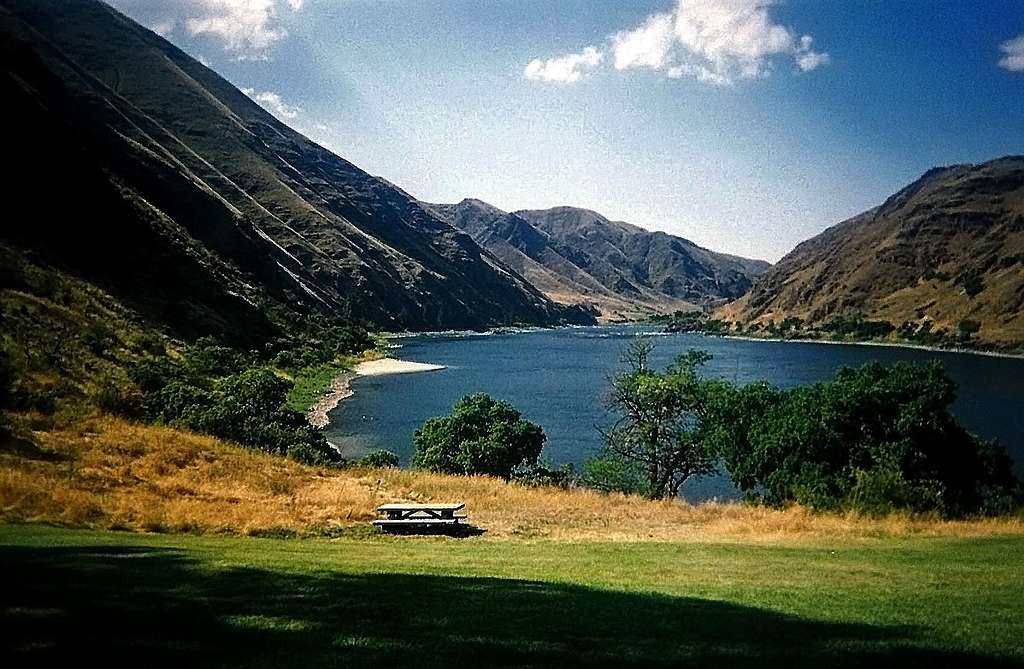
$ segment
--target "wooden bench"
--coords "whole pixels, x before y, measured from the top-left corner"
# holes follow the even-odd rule
[[[465,507],[464,503],[430,504],[391,503],[378,507],[378,512],[386,514],[388,519],[375,520],[373,524],[387,530],[414,529],[425,529],[457,526],[467,516],[455,513]]]

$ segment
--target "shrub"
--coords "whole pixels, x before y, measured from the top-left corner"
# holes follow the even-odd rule
[[[984,279],[978,271],[971,269],[958,277],[957,282],[961,284],[967,296],[972,298],[981,293],[985,289]]]
[[[0,411],[6,410],[12,406],[14,400],[15,390],[15,385],[18,379],[19,374],[14,362],[13,356],[4,343],[0,342],[0,355]]]
[[[142,359],[134,365],[128,372],[129,377],[139,388],[144,393],[158,392],[168,385],[172,380],[185,380],[186,373],[182,365],[176,363],[168,357],[156,357]]]
[[[213,338],[207,337],[199,340],[185,352],[185,365],[189,374],[200,377],[220,377],[241,371],[248,366],[248,362],[238,350],[218,344]]]
[[[587,460],[583,464],[582,486],[605,492],[617,492],[649,496],[651,491],[642,469],[637,462],[628,460],[616,453],[605,451]]]
[[[140,332],[131,337],[131,343],[134,348],[144,353],[154,356],[161,356],[166,354],[167,347],[164,338],[158,334],[151,332]]]
[[[117,339],[116,335],[112,329],[104,323],[99,321],[92,321],[86,327],[82,337],[85,344],[90,351],[98,356],[106,356],[117,343]]]
[[[900,464],[892,458],[885,458],[870,469],[855,469],[853,484],[845,501],[845,506],[872,515],[882,515],[899,510],[909,510],[921,512],[944,512],[943,487],[940,482],[928,480],[914,482],[908,479]]]
[[[535,466],[516,473],[514,479],[516,483],[529,486],[551,486],[565,489],[574,485],[577,481],[574,465],[567,463],[555,468],[546,463],[540,463]]]
[[[457,402],[450,416],[429,419],[414,434],[414,466],[436,472],[459,474],[485,474],[510,479],[516,470],[536,465],[546,438],[542,429],[537,425],[522,418],[521,413],[509,404],[481,393],[466,396]]]
[[[113,381],[106,381],[100,385],[93,397],[93,401],[98,408],[105,412],[131,418],[140,416],[143,410],[142,397],[135,388],[123,386]]]
[[[398,468],[400,464],[399,456],[393,452],[383,449],[378,449],[367,453],[357,461],[359,465],[371,468]]]
[[[965,319],[958,322],[958,329],[961,334],[965,336],[969,336],[975,334],[980,331],[981,326],[980,322],[973,320]]]
[[[298,344],[289,346],[275,355],[273,359],[275,366],[293,373],[303,369],[318,366],[335,361],[338,357],[357,353],[374,348],[374,341],[364,328],[356,326],[345,326],[326,329],[317,334],[306,337]]]
[[[301,463],[314,466],[330,466],[340,464],[340,458],[332,458],[329,453],[322,448],[310,443],[298,443],[288,447],[286,453],[287,457]]]

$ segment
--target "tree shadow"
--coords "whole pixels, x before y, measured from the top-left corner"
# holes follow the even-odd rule
[[[0,596],[3,665],[54,666],[56,662],[94,665],[263,666],[447,666],[484,665],[772,667],[802,665],[1003,666],[991,657],[922,648],[916,628],[827,623],[749,607],[693,598],[600,590],[567,584],[493,578],[470,578],[399,574],[283,573],[254,568],[218,569],[212,560],[200,564],[179,551],[126,545],[46,548],[0,547],[0,565],[5,583]]]

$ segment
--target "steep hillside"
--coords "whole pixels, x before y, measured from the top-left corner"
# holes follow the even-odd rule
[[[385,181],[368,174],[283,125],[228,82],[153,33],[94,0],[10,0],[0,7],[0,82],[8,131],[5,175],[7,219],[0,236],[43,264],[49,263],[97,284],[151,319],[186,337],[209,333],[258,341],[273,333],[283,320],[298,320],[317,313],[389,329],[466,328],[516,322],[547,324],[590,320],[584,313],[557,306],[465,235],[423,209],[412,197]]]
[[[472,236],[477,242],[519,273],[549,297],[559,303],[592,305],[605,318],[628,318],[653,313],[666,313],[711,304],[740,295],[749,288],[753,277],[767,269],[768,263],[737,258],[705,250],[686,240],[660,232],[651,232],[623,223],[613,222],[594,212],[566,207],[540,211],[505,212],[478,200],[467,199],[457,204],[424,205]]]
[[[1024,344],[1024,156],[1010,156],[977,165],[962,165],[933,169],[881,205],[839,224],[801,244],[758,280],[751,293],[722,308],[716,315],[725,320],[757,325],[799,317],[806,327],[820,327],[839,320],[862,320],[888,323],[904,336],[941,332],[979,344],[1000,347],[1015,347]]]

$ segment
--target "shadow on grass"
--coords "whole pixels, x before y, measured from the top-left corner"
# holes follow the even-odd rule
[[[915,647],[915,628],[823,623],[737,605],[699,599],[608,591],[563,584],[504,579],[374,574],[294,574],[247,568],[220,569],[212,562],[197,562],[181,551],[126,546],[29,548],[0,546],[0,611],[3,666],[101,665],[388,666],[432,665],[745,666],[763,667],[805,665],[1000,666],[990,658]]]

